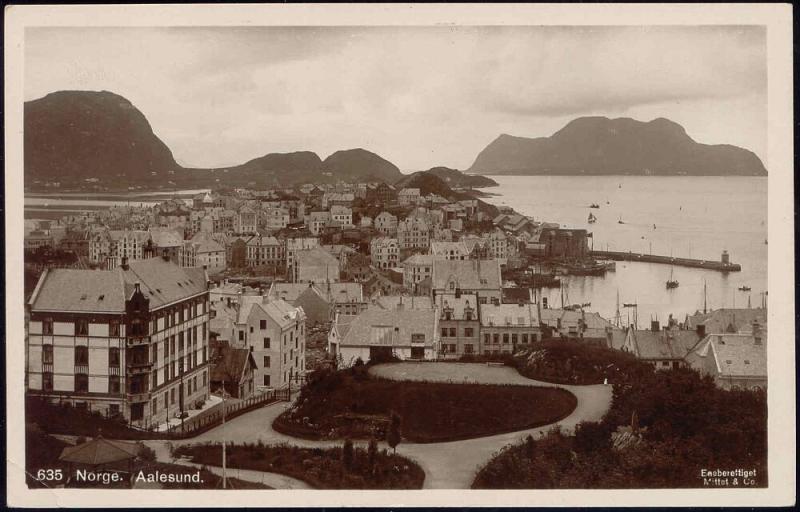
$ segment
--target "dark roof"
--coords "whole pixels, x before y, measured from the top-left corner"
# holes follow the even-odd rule
[[[152,309],[198,294],[207,289],[207,278],[205,270],[201,268],[184,268],[167,261],[160,257],[130,262],[127,271],[121,267],[110,270],[52,269],[42,274],[37,287],[30,301],[32,310],[37,311],[114,312],[124,312],[126,300],[130,298],[136,283],[140,284],[142,293],[148,298]]]
[[[133,443],[106,439],[99,435],[98,437],[80,445],[65,447],[58,460],[74,463],[90,465],[100,465],[132,459],[138,455],[139,451],[139,446]]]
[[[212,368],[210,378],[212,382],[219,382],[223,381],[234,382],[239,382],[248,364],[255,368],[255,363],[248,349],[241,348],[222,347],[216,352],[220,359]]]

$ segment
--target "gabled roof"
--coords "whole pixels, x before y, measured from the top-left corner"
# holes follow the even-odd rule
[[[767,309],[759,308],[722,308],[717,310],[713,310],[706,314],[698,313],[687,317],[686,327],[689,329],[695,329],[700,325],[704,325],[706,334],[718,334],[748,330],[752,330],[752,324],[756,321],[763,326],[767,324]]]
[[[273,282],[268,293],[269,299],[282,299],[291,303],[295,301],[305,292],[309,289],[315,290],[324,300],[337,303],[358,302],[363,300],[362,288],[360,283],[348,282],[338,282],[314,284],[300,283]]]
[[[402,305],[402,309],[418,309],[429,310],[433,309],[433,302],[429,296],[417,296],[387,295],[383,295],[376,298],[373,303],[368,307],[386,310],[396,310]]]
[[[464,293],[459,296],[461,297],[456,298],[455,294],[436,294],[436,304],[441,313],[446,309],[452,309],[453,316],[457,319],[464,319],[464,312],[467,306],[471,307],[474,313],[473,319],[478,320],[479,318],[477,314],[478,310],[478,300],[477,295]]]
[[[489,260],[434,260],[432,278],[433,288],[439,290],[443,289],[450,290],[449,283],[454,282],[455,286],[463,290],[478,289],[500,289],[502,281],[499,260],[493,259]]]
[[[201,268],[183,268],[159,257],[130,262],[128,270],[118,267],[111,270],[52,269],[42,275],[30,302],[33,311],[113,312],[122,313],[125,309],[125,301],[131,296],[135,284],[139,283],[143,294],[148,298],[152,309],[201,293],[207,289],[207,273]]]
[[[101,435],[91,440],[80,445],[74,446],[68,446],[63,449],[61,454],[58,460],[72,463],[95,466],[133,459],[137,457],[140,450],[139,446],[135,443],[105,439]]]
[[[535,305],[529,303],[527,304],[482,304],[480,308],[480,317],[482,326],[494,325],[495,326],[516,326],[537,327],[539,323],[537,309]]]
[[[410,346],[413,334],[423,334],[425,338],[425,344],[429,346],[435,341],[437,320],[435,310],[419,309],[385,310],[379,309],[368,309],[360,314],[350,323],[350,327],[341,342],[341,346]]]
[[[710,335],[705,338],[702,347],[697,353],[704,358],[710,354],[715,358],[718,373],[722,377],[728,376],[743,377],[767,377],[766,343],[756,344],[753,335],[745,335],[727,334],[725,335]]]
[[[331,253],[318,246],[313,248],[304,250],[300,250],[295,253],[295,260],[298,266],[313,266],[334,265],[338,265],[338,260]],[[335,279],[338,279],[338,275],[336,276],[331,276]]]
[[[645,330],[631,330],[637,356],[643,359],[683,359],[698,347],[701,339],[695,331],[684,330],[674,329],[663,329],[659,331]]]
[[[241,379],[243,374],[251,368],[256,368],[256,364],[249,349],[241,348],[222,347],[217,350],[218,361],[212,367],[210,378],[211,382],[219,382],[224,381],[238,383]]]
[[[160,248],[180,247],[183,243],[183,236],[176,231],[167,229],[151,228],[150,231],[150,237],[152,240],[155,247]]]

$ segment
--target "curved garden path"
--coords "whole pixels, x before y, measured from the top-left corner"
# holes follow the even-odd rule
[[[437,362],[417,363],[405,362],[379,365],[369,369],[371,374],[388,379],[464,383],[509,384],[565,388],[577,397],[577,407],[568,417],[554,424],[510,433],[459,441],[423,444],[403,442],[397,448],[398,453],[416,461],[426,473],[424,488],[437,489],[464,489],[469,488],[478,469],[505,445],[516,442],[529,435],[540,436],[555,424],[570,432],[580,421],[599,421],[610,407],[613,387],[602,385],[576,386],[547,383],[526,378],[512,368],[473,363],[451,363]],[[279,402],[242,415],[228,422],[224,428],[220,426],[191,439],[172,442],[176,445],[226,441],[237,443],[261,441],[268,444],[284,443],[304,447],[340,446],[343,441],[318,441],[301,439],[279,433],[272,429],[272,421],[291,405],[285,402]],[[282,483],[275,477],[262,477],[257,480],[277,488],[299,488],[303,483],[289,479]],[[156,449],[159,460],[170,462],[166,443],[150,441],[146,443]],[[259,475],[247,475],[255,478]]]

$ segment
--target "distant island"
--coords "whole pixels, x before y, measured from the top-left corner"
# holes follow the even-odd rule
[[[495,175],[648,175],[727,176],[767,176],[767,171],[759,157],[749,150],[730,145],[708,145],[695,142],[681,125],[664,118],[643,122],[628,118],[582,117],[570,122],[550,137],[526,138],[502,134],[481,151],[467,172]]]
[[[392,185],[406,177],[397,166],[376,154],[361,148],[338,150],[323,160],[314,152],[269,153],[236,166],[216,168],[190,168],[179,165],[168,147],[154,132],[146,117],[126,98],[108,91],[58,91],[24,104],[24,137],[25,185],[27,190],[39,190],[53,187],[85,191],[135,188],[146,189],[216,187],[287,187],[305,183],[368,182],[384,182]],[[481,176],[467,175],[455,169],[436,167],[426,172],[438,177],[451,188],[469,188],[497,185],[493,180]]]

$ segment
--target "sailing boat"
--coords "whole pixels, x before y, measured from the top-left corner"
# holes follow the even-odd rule
[[[590,212],[587,222],[591,224],[595,223],[597,219],[593,214],[593,213]]]
[[[678,287],[679,286],[679,282],[673,278],[673,272],[674,268],[672,266],[669,280],[666,281],[666,288],[669,289],[673,289]]]
[[[618,224],[625,224],[621,218],[621,217],[620,215],[618,222]]]

